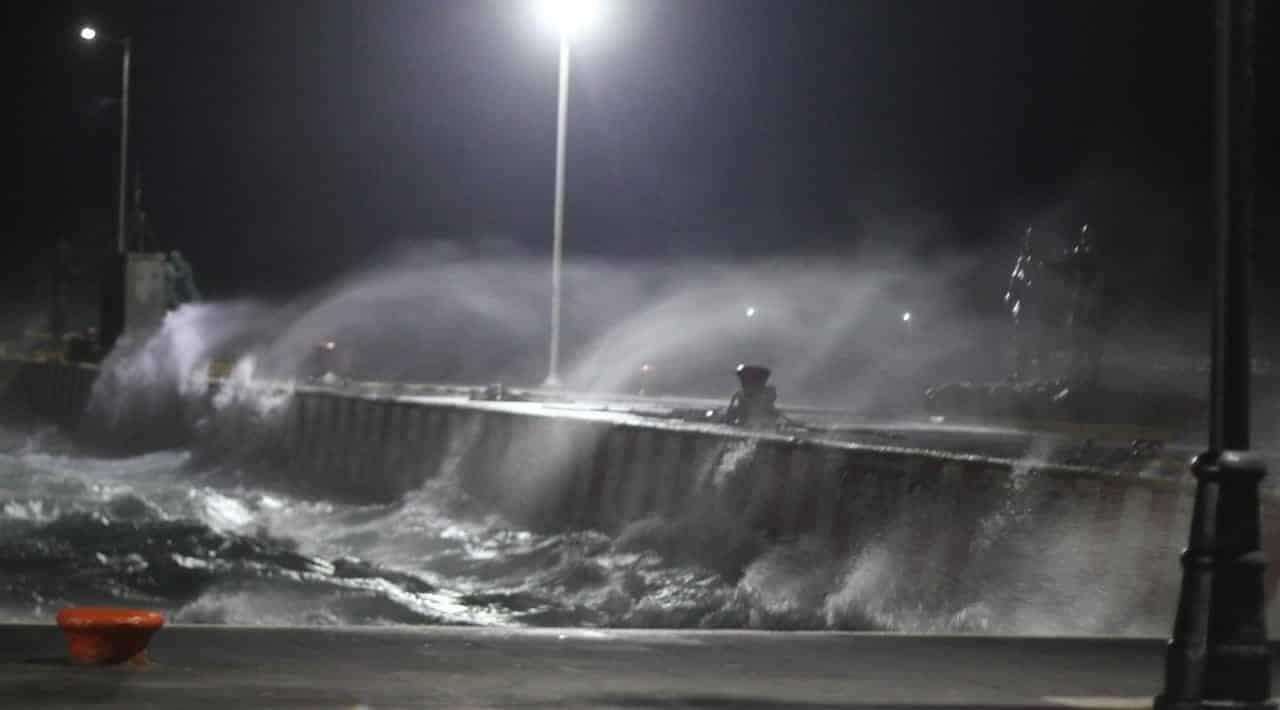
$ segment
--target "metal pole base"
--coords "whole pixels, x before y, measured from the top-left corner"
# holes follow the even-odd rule
[[[1212,700],[1193,701],[1187,700],[1170,700],[1162,695],[1156,697],[1154,703],[1154,710],[1204,710],[1208,709],[1217,710],[1276,710],[1277,704],[1275,700],[1261,701],[1234,701]]]
[[[1164,692],[1154,700],[1157,709],[1220,707],[1271,710],[1278,706],[1271,698],[1271,659],[1266,637],[1263,582],[1265,558],[1261,550],[1259,486],[1267,471],[1260,457],[1241,451],[1211,451],[1196,457],[1191,467],[1198,481],[1189,545],[1182,555],[1183,579],[1175,630],[1167,652]]]

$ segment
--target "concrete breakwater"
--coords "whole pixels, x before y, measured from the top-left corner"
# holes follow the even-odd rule
[[[543,403],[471,401],[461,396],[410,395],[326,386],[257,385],[225,381],[185,404],[180,418],[195,452],[235,458],[279,478],[279,483],[317,495],[364,501],[392,501],[436,477],[455,476],[459,487],[517,524],[536,529],[599,529],[616,535],[650,520],[676,521],[691,542],[732,529],[763,540],[813,538],[849,555],[876,546],[891,550],[920,588],[956,588],[1004,558],[1016,529],[1038,529],[1046,554],[1062,555],[1063,574],[1105,585],[1113,578],[1172,580],[1190,519],[1191,489],[1185,471],[1155,468],[1136,473],[800,437]],[[92,401],[92,368],[9,360],[0,369],[8,404],[73,426]],[[1270,589],[1274,589],[1280,508],[1274,493],[1265,495],[1264,528],[1269,535]],[[1132,592],[1152,597],[1144,608],[1167,609],[1177,588],[1162,582]]]
[[[98,369],[95,365],[54,362],[44,362],[11,358],[0,358],[0,403],[9,408],[55,421],[62,425],[73,427],[79,423],[79,417],[87,408],[94,383],[98,375]]]
[[[658,421],[604,412],[558,412],[541,404],[472,402],[435,398],[358,398],[305,389],[294,393],[278,434],[288,470],[321,480],[346,495],[393,496],[437,475],[458,475],[461,486],[520,524],[542,529],[594,528],[617,536],[648,520],[676,521],[688,545],[716,544],[705,537],[734,529],[768,540],[818,539],[844,555],[866,554],[873,546],[894,556],[908,583],[944,596],[981,583],[983,570],[1001,566],[1017,542],[1015,529],[1037,529],[1049,565],[1066,565],[1055,574],[1104,586],[1113,578],[1141,588],[1125,590],[1133,606],[1147,611],[1171,608],[1176,587],[1171,583],[1190,517],[1192,490],[1185,481],[1154,470],[1134,477],[1100,470],[782,436],[720,426]],[[1269,500],[1268,516],[1279,523],[1277,507]]]

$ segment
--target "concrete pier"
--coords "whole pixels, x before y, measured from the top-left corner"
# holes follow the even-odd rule
[[[1191,488],[1185,467],[1160,464],[1135,471],[956,453],[905,446],[872,445],[818,434],[799,436],[595,408],[520,401],[474,401],[455,395],[395,393],[370,387],[295,386],[260,384],[244,398],[283,398],[287,403],[263,413],[250,406],[217,405],[220,395],[184,405],[185,415],[198,424],[186,445],[199,452],[213,445],[247,471],[258,467],[273,481],[310,495],[356,501],[390,501],[418,488],[428,479],[448,474],[470,493],[516,523],[535,529],[594,528],[613,534],[646,517],[728,517],[767,539],[819,536],[838,551],[887,534],[918,569],[942,580],[953,579],[973,563],[973,549],[984,521],[1011,505],[1045,526],[1060,526],[1094,560],[1080,574],[1103,575],[1109,558],[1122,551],[1140,575],[1153,578],[1172,567],[1187,532]],[[3,361],[0,370],[8,401],[72,424],[91,390],[92,369]],[[1270,536],[1269,594],[1280,579],[1280,497],[1273,488],[1264,492],[1264,528]]]
[[[95,366],[75,363],[41,362],[22,359],[0,358],[0,398],[6,406],[16,407],[67,426],[75,426],[87,405],[99,370]]]

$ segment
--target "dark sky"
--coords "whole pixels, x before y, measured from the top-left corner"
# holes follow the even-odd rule
[[[1211,41],[1209,2],[961,2],[950,0],[606,0],[608,18],[576,47],[570,111],[567,248],[571,254],[624,259],[837,252],[882,236],[885,225],[924,221],[932,227],[916,249],[1009,244],[1025,222],[1063,231],[1088,220],[1117,264],[1131,259],[1170,284],[1184,278],[1205,285]],[[549,253],[556,88],[555,40],[537,25],[526,0],[260,0],[92,2],[22,0],[9,6],[16,129],[20,174],[4,227],[12,251],[5,274],[22,274],[57,233],[81,243],[109,243],[113,229],[116,117],[118,54],[110,45],[84,46],[74,34],[84,20],[135,40],[133,169],[142,172],[150,215],[161,237],[189,254],[206,289],[216,295],[289,292],[315,285],[399,240],[510,238],[534,254]],[[1275,232],[1276,147],[1276,3],[1262,2],[1259,169],[1270,188],[1258,197],[1264,228]]]

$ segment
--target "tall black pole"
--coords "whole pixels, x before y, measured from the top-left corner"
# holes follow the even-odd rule
[[[127,199],[128,149],[131,56],[132,50],[131,38],[127,37],[121,40],[122,54],[122,71],[120,107],[119,162],[116,245],[116,253],[122,255],[127,252]]]
[[[1247,450],[1250,443],[1250,294],[1254,188],[1253,184],[1254,42],[1255,0],[1217,0],[1215,8],[1215,47],[1213,165],[1214,173],[1213,194],[1214,226],[1218,244],[1213,341],[1210,448],[1214,450]]]
[[[1211,702],[1214,707],[1275,708],[1270,699],[1270,659],[1265,630],[1263,580],[1265,558],[1261,549],[1259,487],[1266,472],[1261,460],[1250,454],[1250,288],[1253,227],[1253,190],[1254,38],[1255,0],[1216,0],[1214,8],[1215,47],[1213,165],[1213,219],[1218,247],[1213,319],[1209,449],[1191,463],[1197,482],[1189,544],[1182,556],[1183,577],[1175,627],[1166,658],[1165,688],[1155,701],[1159,708],[1200,708]]]

